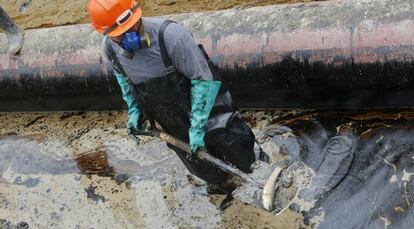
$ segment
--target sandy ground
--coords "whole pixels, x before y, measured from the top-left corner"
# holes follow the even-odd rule
[[[89,19],[86,10],[87,0],[56,0],[52,1],[44,0],[1,0],[0,4],[17,23],[26,29],[30,28],[47,27],[71,24],[88,23]],[[227,9],[234,7],[247,7],[286,3],[308,2],[312,0],[224,0],[156,0],[143,1],[144,5],[144,16],[166,15],[169,14]]]

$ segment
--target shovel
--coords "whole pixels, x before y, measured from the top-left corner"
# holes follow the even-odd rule
[[[243,194],[254,196],[260,195],[261,200],[260,204],[256,202],[250,200],[250,197],[246,198],[242,198],[241,201],[251,204],[257,207],[266,209],[271,212],[274,195],[277,188],[277,180],[283,168],[282,167],[278,167],[273,171],[268,179],[264,182],[260,182],[254,179],[248,174],[236,168],[229,165],[217,158],[209,154],[202,149],[198,149],[196,153],[196,158],[200,160],[204,161],[221,170],[230,174],[238,178],[242,181],[243,190],[250,190],[248,191],[243,191]],[[187,153],[191,154],[189,145],[160,130],[156,128],[154,128],[149,131],[139,132],[139,135],[143,135],[147,136],[156,137],[182,150]],[[137,141],[138,139],[136,135],[130,132],[130,137]]]

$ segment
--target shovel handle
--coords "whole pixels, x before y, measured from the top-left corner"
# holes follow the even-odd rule
[[[198,149],[196,153],[196,158],[206,162],[218,168],[223,171],[233,175],[237,177],[246,182],[254,184],[262,188],[261,184],[253,180],[244,172],[225,163],[219,159],[209,154],[202,149]],[[158,129],[152,129],[151,131],[142,133],[142,135],[157,137],[166,142],[177,147],[187,153],[191,153],[189,146],[185,143],[178,139],[177,139],[170,135],[163,132]]]

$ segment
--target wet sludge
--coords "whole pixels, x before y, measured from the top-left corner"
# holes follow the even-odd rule
[[[14,225],[23,220],[30,223],[31,227],[76,227],[109,225],[113,228],[140,228],[144,227],[169,228],[179,225],[201,225],[209,224],[219,226],[220,212],[209,200],[204,182],[201,186],[193,188],[186,177],[188,174],[183,166],[166,144],[158,140],[153,140],[138,146],[126,136],[114,134],[116,138],[103,142],[102,146],[95,149],[83,152],[74,152],[67,146],[65,141],[57,141],[51,136],[33,139],[30,135],[22,136],[7,136],[0,139],[0,155],[1,159],[0,168],[1,186],[0,197],[8,203],[0,206],[0,215],[4,216],[10,223]],[[61,151],[70,152],[62,155]],[[82,139],[83,135],[79,135],[78,139]],[[205,217],[206,212],[209,217]]]

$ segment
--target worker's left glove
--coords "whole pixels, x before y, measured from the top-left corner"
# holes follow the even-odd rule
[[[204,137],[205,135],[205,127],[207,123],[213,106],[222,82],[216,81],[211,81],[191,80],[191,109],[190,120],[191,126],[189,130],[189,144],[191,152],[190,159],[195,159],[196,154],[195,154],[198,149],[201,148],[205,149]]]

